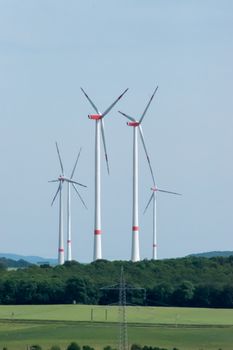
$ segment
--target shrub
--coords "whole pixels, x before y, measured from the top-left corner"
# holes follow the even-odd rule
[[[72,344],[71,342],[69,346],[68,344],[67,350],[81,350],[80,346],[76,343],[74,342],[72,342]]]
[[[140,345],[136,344],[132,344],[131,349],[132,350],[142,350],[142,347]]]
[[[85,345],[81,348],[84,350],[95,350],[95,349],[89,346],[89,345]],[[109,350],[110,350],[110,349],[109,348]]]
[[[32,345],[30,348],[30,350],[42,350],[42,347],[39,345]]]

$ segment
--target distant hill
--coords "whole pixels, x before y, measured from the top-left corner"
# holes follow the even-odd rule
[[[45,258],[38,256],[26,256],[17,254],[7,253],[0,253],[0,262],[2,257],[3,258],[4,258],[12,260],[16,262],[20,260],[22,260],[28,263],[33,264],[37,264],[39,265],[48,263],[50,265],[54,266],[58,264],[57,259],[53,258]],[[228,257],[233,255],[233,251],[212,251],[208,252],[196,253],[188,255],[187,257],[204,257],[209,258],[222,256],[220,257]],[[11,267],[10,265],[14,264],[13,262],[9,262],[9,267]],[[14,267],[16,266],[11,266]]]
[[[16,260],[11,259],[3,257],[0,257],[0,265],[1,265],[5,268],[24,268],[29,266],[32,265],[32,264],[22,259]]]
[[[56,265],[57,263],[57,259],[49,258],[45,258],[37,256],[27,256],[15,254],[9,253],[0,253],[0,258],[4,258],[16,261],[21,260],[23,260],[29,263],[34,264],[43,264],[48,263],[51,265]]]
[[[191,254],[187,256],[202,257],[210,258],[215,257],[226,257],[233,256],[233,251],[209,251],[211,252],[207,252],[192,254]]]

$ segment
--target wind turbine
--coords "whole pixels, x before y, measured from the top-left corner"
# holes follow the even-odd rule
[[[48,181],[50,182],[59,182],[59,184],[56,192],[53,198],[51,205],[52,206],[59,192],[59,229],[58,250],[58,264],[61,265],[64,263],[64,244],[63,239],[64,241],[63,232],[63,200],[62,195],[63,183],[65,182],[70,183],[73,185],[78,185],[83,187],[87,187],[86,186],[73,180],[72,178],[67,178],[64,174],[64,170],[63,165],[60,154],[57,142],[56,143],[56,148],[58,156],[61,169],[61,174],[58,178],[58,179]],[[76,167],[77,163],[75,166]],[[77,191],[76,187],[75,188]]]
[[[144,211],[144,215],[151,202],[153,199],[153,238],[152,255],[152,259],[157,259],[157,219],[156,206],[157,202],[156,204],[157,197],[156,199],[157,192],[159,192],[176,195],[182,195],[179,193],[173,192],[161,189],[160,189],[156,186],[155,186],[151,188],[152,192],[146,207]]]
[[[105,137],[104,130],[104,123],[103,119],[128,90],[128,88],[107,108],[104,113],[100,113],[99,109],[96,106],[83,89],[81,88],[82,91],[89,102],[97,114],[89,114],[88,118],[96,122],[95,135],[95,205],[94,228],[94,252],[93,257],[94,261],[98,259],[102,259],[101,234],[102,233],[101,228],[101,184],[100,163],[100,135],[102,135],[102,138],[105,155],[106,163],[108,172],[109,174],[109,168],[107,152]]]
[[[71,261],[72,259],[72,252],[71,233],[71,208],[70,189],[70,185],[72,185],[84,207],[87,209],[87,207],[84,201],[77,188],[76,187],[76,182],[72,181],[74,182],[67,181],[67,261]],[[74,167],[71,174],[70,179],[71,181],[73,178],[74,174],[80,155],[81,151],[81,147],[75,162]]]
[[[140,261],[139,235],[138,200],[138,130],[147,159],[153,181],[154,185],[155,182],[149,156],[146,147],[144,138],[141,124],[150,105],[159,86],[157,86],[152,95],[148,103],[147,103],[146,107],[139,120],[139,121],[122,112],[118,112],[131,121],[126,123],[127,125],[133,127],[133,202],[132,225],[132,240],[131,259],[133,262]]]

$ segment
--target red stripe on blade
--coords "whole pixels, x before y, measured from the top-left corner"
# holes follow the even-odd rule
[[[102,231],[101,230],[97,230],[97,228],[94,232],[95,235],[98,235],[102,233]]]
[[[132,229],[134,231],[139,231],[139,226],[133,226]]]

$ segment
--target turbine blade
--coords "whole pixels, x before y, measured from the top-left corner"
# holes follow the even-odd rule
[[[123,96],[128,90],[128,87],[113,103],[108,107],[102,115],[102,117],[103,117],[109,113],[110,111],[115,105]]]
[[[134,122],[136,122],[136,120],[128,115],[120,111],[117,111],[125,117]]]
[[[148,103],[139,121],[139,123],[141,123],[150,105],[158,88],[158,86],[157,86]]]
[[[72,179],[77,165],[80,155],[82,148],[80,148],[76,161],[73,169],[71,175],[70,179]]]
[[[100,115],[101,114],[96,106],[90,98],[82,88],[80,88],[81,90],[84,94],[92,106],[96,112],[96,113]]]
[[[182,194],[174,192],[164,190],[160,189],[157,189],[157,191],[170,194],[179,195],[181,196]]]
[[[56,147],[57,151],[60,164],[62,173],[63,175],[64,171],[64,170],[61,158],[58,146],[57,141],[56,143]]]
[[[77,189],[75,185],[72,183],[72,185],[76,192],[79,197],[79,198],[86,209],[88,209],[83,199]]]
[[[52,203],[51,201],[51,206],[52,206],[58,194],[61,189],[61,181],[60,183],[54,197],[53,198]]]
[[[87,186],[73,180],[65,178],[64,181],[66,181],[70,183],[78,185],[83,187],[87,187]]]
[[[50,180],[48,181],[49,183],[54,182],[59,182],[58,178],[57,180]]]
[[[143,134],[141,125],[139,125],[139,132],[141,139],[144,149],[147,159],[151,174],[154,186],[155,186],[155,180],[153,172],[151,165],[149,156],[147,150],[145,143],[144,137]]]
[[[154,192],[153,192],[149,199],[149,200],[144,210],[143,214],[146,214],[144,213],[148,210],[147,209],[149,206],[151,202],[154,195],[155,195]]]
[[[107,152],[106,143],[104,129],[104,122],[102,118],[101,121],[101,130],[102,138],[104,149],[106,162],[108,174],[109,174],[109,165]]]

